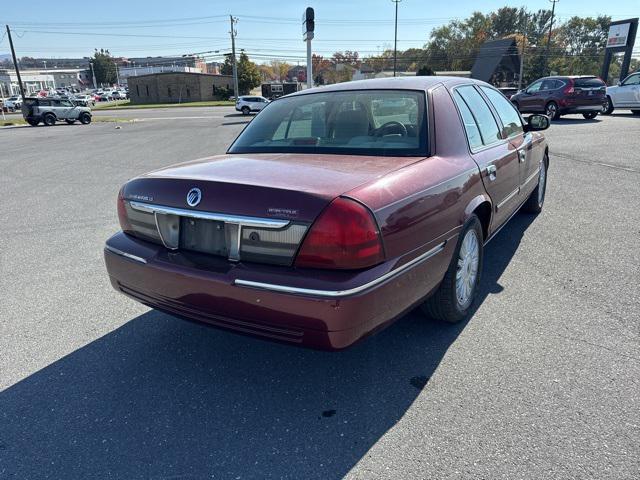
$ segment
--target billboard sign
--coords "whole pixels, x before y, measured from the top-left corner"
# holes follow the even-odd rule
[[[607,48],[618,47],[626,47],[630,28],[630,23],[623,23],[621,24],[615,24],[611,25],[609,30],[607,42]]]

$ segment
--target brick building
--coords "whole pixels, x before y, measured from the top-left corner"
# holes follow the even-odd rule
[[[131,77],[127,79],[131,104],[177,103],[181,103],[222,99],[221,95],[225,95],[233,84],[232,76],[184,72],[165,72]]]

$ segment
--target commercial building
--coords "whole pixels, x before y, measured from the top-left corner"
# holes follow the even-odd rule
[[[118,77],[121,83],[125,83],[128,78],[136,76],[141,76],[169,72],[196,73],[201,73],[199,68],[184,65],[166,64],[167,65],[151,66],[128,66],[124,67],[120,66],[118,68]]]
[[[42,90],[47,90],[55,87],[54,75],[44,74],[36,72],[21,71],[21,78],[27,94]],[[15,70],[6,70],[0,70],[0,88],[4,96],[20,95],[20,88]]]
[[[131,104],[180,103],[221,99],[232,87],[233,83],[232,76],[226,75],[216,75],[187,72],[163,72],[146,75],[132,76],[127,79]]]

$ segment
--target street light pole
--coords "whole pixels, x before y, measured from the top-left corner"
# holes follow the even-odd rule
[[[391,0],[395,5],[395,23],[394,46],[394,59],[393,74],[394,78],[396,76],[397,66],[397,31],[398,9],[398,4],[403,0]]]
[[[22,82],[18,63],[13,43],[10,30],[9,25],[6,25],[7,34],[9,42],[13,60],[16,72],[17,79],[19,84],[20,93],[23,99],[26,98],[24,87]],[[14,88],[10,86],[11,90]]]

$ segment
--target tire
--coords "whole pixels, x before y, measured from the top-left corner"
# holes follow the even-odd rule
[[[614,111],[614,107],[611,99],[610,96],[607,96],[605,102],[605,103],[602,108],[601,113],[604,115],[609,115]]]
[[[243,115],[249,115],[250,113],[250,108],[246,106],[245,106],[241,108],[241,110]]]
[[[419,307],[423,312],[432,318],[451,323],[460,322],[468,316],[475,300],[481,275],[483,258],[483,236],[481,223],[476,215],[472,215],[470,219],[466,222],[459,237],[452,259],[442,282],[434,294]],[[466,285],[467,289],[463,302],[458,294],[462,285]],[[458,275],[473,275],[468,277],[462,276],[458,280]],[[475,255],[469,256],[469,253],[475,251]],[[472,250],[466,249],[472,246]]]
[[[40,123],[39,120],[35,119],[27,119],[27,123],[31,126],[35,127],[36,126]]]
[[[558,106],[554,101],[548,103],[545,107],[545,113],[550,119],[551,120],[557,120],[560,118],[560,114]]]
[[[90,124],[92,119],[90,114],[88,113],[82,113],[79,118],[80,122],[84,125]]]
[[[546,189],[548,173],[548,156],[545,154],[541,167],[538,184],[522,207],[522,211],[526,213],[538,214],[542,211],[546,194]]]
[[[583,113],[583,117],[586,119],[593,119],[597,116],[599,112],[586,112],[588,113]]]
[[[631,110],[632,114],[636,116],[640,116],[640,110]]]
[[[56,118],[54,114],[48,113],[43,116],[43,123],[47,126],[51,126],[55,125],[56,121]]]
[[[65,121],[67,124],[71,125],[75,123],[75,119],[65,119]]]

